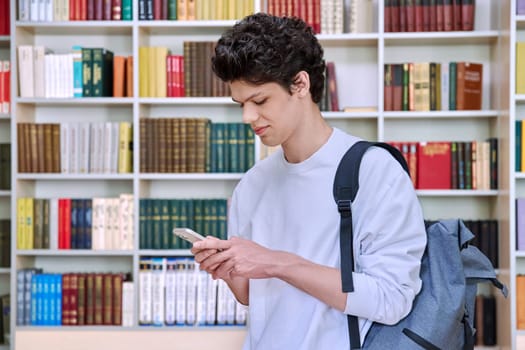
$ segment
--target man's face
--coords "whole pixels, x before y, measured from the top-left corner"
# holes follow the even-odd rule
[[[256,135],[260,137],[262,143],[268,146],[275,146],[283,144],[288,140],[300,121],[301,112],[299,100],[295,93],[291,94],[280,85],[274,82],[257,85],[241,80],[230,82],[232,99],[239,104],[243,110],[243,122],[250,124]]]

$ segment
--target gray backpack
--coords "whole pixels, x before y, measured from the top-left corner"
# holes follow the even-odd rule
[[[473,349],[475,341],[474,312],[477,284],[481,282],[490,282],[507,297],[507,287],[497,280],[493,266],[487,257],[475,247],[468,244],[474,237],[461,220],[441,220],[427,227],[427,246],[422,259],[420,275],[422,282],[422,289],[415,299],[410,313],[395,325],[388,325],[373,323],[361,347],[357,316],[347,315],[351,349],[359,349],[382,350],[386,349],[421,350],[446,350]],[[378,146],[386,149],[397,159],[408,174],[408,167],[402,154],[394,147],[386,143],[374,143],[360,140],[348,150],[339,164],[334,182],[334,197],[341,215],[340,230],[341,270],[343,292],[350,293],[354,291],[352,273],[354,268],[351,204],[355,197],[359,186],[358,179],[360,162],[363,155],[370,146]]]

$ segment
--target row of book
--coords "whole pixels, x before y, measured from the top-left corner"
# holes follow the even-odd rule
[[[474,30],[475,13],[475,0],[421,0],[417,1],[399,0],[384,0],[384,13],[384,32],[418,32],[441,31],[470,31]]]
[[[140,172],[145,173],[215,173],[220,172],[243,173],[253,166],[255,162],[255,135],[249,124],[239,123],[212,123],[208,118],[167,118],[141,118],[139,122],[140,132]]]
[[[157,326],[192,325],[246,325],[247,308],[236,301],[231,291],[223,280],[212,279],[210,275],[204,271],[200,271],[194,260],[189,258],[171,258],[154,257],[140,259],[138,294],[139,298],[139,325]]]
[[[132,20],[132,0],[18,0],[18,21],[45,22],[72,21],[101,20]]]
[[[22,250],[39,249],[56,249],[131,250],[134,246],[134,211],[133,196],[129,194],[122,194],[118,197],[72,198],[43,198],[21,197],[17,199],[17,228],[16,232],[17,248]]]
[[[286,0],[267,0],[267,12],[273,14],[281,16],[283,15],[300,17],[313,28],[316,33],[325,34],[340,34],[344,32],[361,33],[372,32],[374,7],[373,1],[369,0],[354,0],[350,2],[342,0],[308,0],[300,1],[296,0],[292,1]],[[348,14],[348,19],[345,18],[345,14]]]
[[[447,63],[423,62],[412,62],[393,64],[385,64],[384,71],[384,111],[424,111],[447,110],[480,110],[482,106],[483,81],[483,64],[479,63],[459,61],[455,61]]]
[[[403,153],[409,167],[412,181],[416,189],[450,189],[473,190],[489,190],[498,188],[498,173],[497,169],[498,149],[498,143],[496,138],[490,138],[484,141],[445,141],[411,142],[389,142]]]
[[[0,268],[7,268],[11,266],[11,219],[0,219]]]
[[[228,203],[227,199],[140,199],[139,204],[139,232],[140,230],[139,243],[140,249],[191,249],[191,244],[186,241],[179,238],[172,234],[172,230],[176,227],[185,227],[190,228],[204,235],[210,235],[222,239],[227,239],[227,219]]]
[[[132,124],[128,122],[74,122],[70,123],[17,123],[18,169],[20,173],[132,173],[132,149],[133,137]]]
[[[139,9],[138,16],[139,20],[234,20],[242,18],[254,12],[254,5],[253,1],[239,0],[138,0]]]
[[[11,188],[11,143],[0,143],[0,190],[10,190]]]
[[[464,219],[465,226],[474,234],[474,239],[469,243],[476,247],[487,256],[494,268],[499,268],[499,226],[497,220],[489,219],[474,220],[470,219]]]
[[[17,296],[16,325],[48,326],[107,325],[120,326],[133,326],[134,296],[134,286],[130,279],[129,274],[119,273],[46,273],[40,268],[27,268],[17,270],[17,280],[16,284]]]
[[[9,338],[11,333],[10,330],[11,311],[10,302],[10,294],[0,295],[0,344],[9,345],[8,336]]]
[[[113,96],[113,65],[114,56],[113,52],[104,48],[88,48],[74,45],[71,53],[55,54],[49,49],[40,45],[21,45],[17,47],[19,71],[18,78],[20,89],[20,97],[61,98],[84,97],[104,97]]]
[[[11,22],[10,17],[11,19],[10,12],[10,0],[0,0],[0,13],[2,13],[6,15],[0,16],[0,36],[9,35],[10,35],[10,28]]]
[[[0,114],[6,114],[10,113],[11,97],[11,86],[10,82],[11,72],[11,68],[10,61],[6,60],[0,60]]]
[[[160,46],[150,47],[143,46],[139,47],[139,97],[208,97],[230,96],[229,85],[220,80],[212,71],[210,58],[214,55],[216,42],[208,41],[184,41],[183,46],[183,55],[170,53],[169,48]]]

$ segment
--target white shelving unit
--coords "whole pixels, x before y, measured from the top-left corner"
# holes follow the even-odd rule
[[[325,52],[326,60],[336,62],[340,107],[375,107],[371,112],[324,112],[324,116],[333,125],[363,138],[384,141],[459,140],[483,140],[489,137],[500,138],[499,189],[489,191],[417,190],[426,218],[459,217],[473,219],[497,219],[500,223],[500,277],[513,291],[517,261],[525,261],[522,254],[513,253],[513,202],[516,184],[521,183],[525,194],[525,175],[513,175],[513,123],[515,105],[525,107],[525,96],[510,96],[507,76],[513,78],[513,49],[512,41],[517,31],[507,26],[518,19],[510,13],[516,0],[476,0],[475,30],[471,32],[383,33],[384,9],[382,0],[374,0],[374,21],[377,25],[373,33],[326,35],[318,35]],[[18,98],[13,98],[13,118],[0,115],[0,126],[10,123],[10,138],[13,145],[13,193],[0,193],[0,201],[10,201],[11,217],[16,217],[16,201],[18,197],[29,196],[48,198],[62,196],[75,197],[116,196],[121,193],[133,193],[135,212],[135,247],[138,247],[138,210],[140,198],[228,197],[243,174],[144,174],[139,172],[139,137],[138,122],[140,117],[210,116],[214,121],[241,121],[241,110],[228,98],[92,98],[62,99]],[[16,170],[16,124],[20,122],[62,122],[67,121],[128,121],[134,124],[134,146],[133,173],[111,175],[19,174]],[[117,54],[134,55],[134,92],[138,96],[138,46],[167,46],[175,53],[182,53],[182,42],[189,40],[217,40],[221,32],[232,25],[235,21],[138,21],[138,4],[134,0],[133,21],[30,23],[12,22],[11,62],[16,73],[16,47],[22,44],[45,45],[57,52],[69,52],[72,46],[105,47]],[[429,61],[447,63],[453,61],[475,61],[484,63],[483,107],[479,111],[383,112],[383,68],[385,63]],[[148,346],[156,350],[179,348],[195,348],[240,349],[245,332],[243,328],[213,327],[194,328],[112,327],[16,327],[16,302],[12,297],[12,335],[17,350],[31,349],[38,343],[40,349],[71,348],[79,349],[112,348],[141,349]],[[57,272],[109,269],[131,272],[137,282],[139,257],[144,256],[184,256],[190,252],[184,250],[76,251],[18,250],[13,239],[12,269],[3,273],[11,276],[11,295],[16,296],[16,269],[35,266]],[[516,348],[516,337],[525,335],[516,331],[514,314],[515,298],[512,293],[508,301],[498,297],[498,347],[480,347],[479,350]],[[264,8],[264,1],[254,0],[256,11]],[[12,91],[17,92],[17,79],[14,73]],[[518,22],[525,31],[525,17]],[[0,50],[5,39],[0,36]]]

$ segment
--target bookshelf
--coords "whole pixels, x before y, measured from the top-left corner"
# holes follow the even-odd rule
[[[525,18],[517,19],[511,10],[515,1],[477,0],[475,30],[471,32],[436,32],[396,33],[384,32],[384,1],[374,0],[373,33],[320,34],[319,39],[324,47],[327,60],[336,62],[340,106],[375,107],[374,111],[356,112],[323,112],[332,125],[364,138],[383,141],[472,140],[496,137],[501,139],[499,167],[500,185],[499,190],[418,190],[426,218],[458,217],[477,219],[494,218],[500,221],[500,279],[513,290],[515,274],[523,263],[523,255],[513,253],[513,198],[520,189],[525,193],[524,175],[512,173],[513,115],[518,106],[524,106],[525,96],[511,96],[506,77],[513,77],[513,40],[518,28],[525,28]],[[73,45],[108,48],[118,54],[134,56],[134,97],[116,98],[29,98],[13,96],[12,118],[0,115],[0,136],[11,140],[13,147],[13,192],[0,192],[0,210],[4,207],[15,217],[17,198],[27,196],[46,198],[62,196],[75,197],[116,196],[122,193],[133,193],[134,208],[139,206],[139,198],[189,198],[198,195],[212,198],[229,196],[242,175],[237,173],[179,174],[141,173],[139,169],[139,120],[142,116],[157,117],[209,116],[216,122],[241,121],[240,109],[227,97],[199,97],[161,98],[139,97],[139,46],[168,46],[172,52],[182,53],[182,42],[186,40],[216,40],[222,31],[235,21],[143,21],[138,19],[138,2],[134,1],[132,21],[12,22],[12,38],[0,38],[0,52],[10,52],[11,61],[16,68],[16,48],[20,45],[43,45],[53,48],[56,53],[69,52]],[[126,174],[51,174],[17,173],[16,168],[17,122],[65,122],[70,120],[96,122],[132,122],[134,143],[133,172]],[[140,327],[136,310],[133,327],[102,327],[98,326],[68,327],[16,326],[16,301],[12,297],[12,349],[32,349],[37,342],[42,350],[60,347],[82,349],[121,347],[138,350],[148,343],[157,350],[172,349],[175,342],[182,348],[203,348],[210,345],[220,349],[240,349],[245,332],[243,327]],[[421,112],[383,111],[383,68],[385,63],[427,61],[446,62],[453,61],[481,61],[485,66],[483,105],[481,111],[439,111]],[[136,284],[141,256],[187,256],[187,250],[138,250],[138,213],[135,209],[134,249],[122,251],[48,250],[18,250],[13,242],[12,269],[0,271],[0,286],[6,286],[3,279],[10,279],[11,295],[16,295],[16,270],[25,267],[39,267],[56,272],[104,270],[119,270],[131,273]],[[516,338],[525,338],[525,334],[516,331],[515,312],[515,298],[511,293],[508,300],[498,298],[498,347],[481,347],[477,349],[516,348]],[[255,11],[265,9],[265,1],[254,0]],[[18,80],[13,73],[11,91],[17,91]],[[15,18],[16,9],[11,9],[11,17]],[[13,224],[13,238],[17,228]],[[260,158],[257,146],[256,159]],[[139,301],[135,295],[136,309]]]

